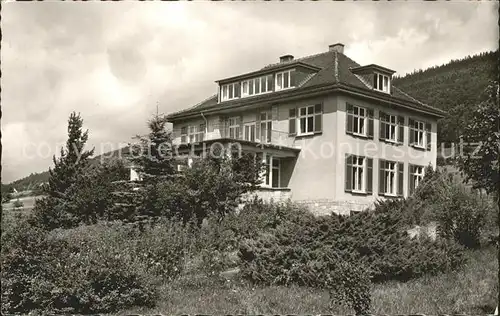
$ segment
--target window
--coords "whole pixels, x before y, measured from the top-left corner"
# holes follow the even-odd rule
[[[232,84],[228,84],[221,86],[221,101],[231,100],[240,97],[240,83],[230,83]]]
[[[373,85],[375,90],[381,91],[383,92],[390,93],[390,77],[386,75],[378,74],[380,73],[375,73],[374,76],[374,80]]]
[[[373,159],[361,156],[349,155],[349,153],[346,157],[345,189],[347,192],[362,193],[371,194],[373,185],[372,186],[373,178]]]
[[[418,186],[421,182],[423,180],[424,174],[424,167],[422,166],[414,165],[410,165],[409,170],[409,194],[413,194]]]
[[[280,188],[280,167],[281,163],[279,159],[268,154],[264,153],[264,167],[265,173],[264,178],[263,185],[267,187]]]
[[[243,97],[248,96],[261,94],[273,91],[273,75],[269,75],[256,78],[243,81],[241,85],[241,94]]]
[[[403,196],[403,174],[404,164],[392,161],[388,161],[381,159],[379,161],[379,194],[389,196]]]
[[[187,127],[182,127],[181,130],[181,143],[183,144],[187,143]]]
[[[204,140],[205,136],[206,125],[204,124],[200,124],[198,128],[198,130],[195,137],[195,141],[198,142],[202,142]]]
[[[400,116],[390,115],[380,111],[380,131],[379,138],[385,141],[402,144],[404,136],[404,117]]]
[[[346,133],[358,136],[368,137],[373,138],[373,109],[368,109],[361,107],[348,104],[347,103]]]
[[[255,124],[253,121],[252,123],[248,123],[244,124],[244,140],[255,142]]]
[[[396,195],[396,162],[386,161],[385,164],[384,170],[385,184],[384,193],[387,194],[392,195]]]
[[[188,135],[189,143],[194,143],[195,141],[196,134],[196,130],[195,126],[189,126]]]
[[[430,150],[431,148],[431,126],[429,123],[425,123],[421,121],[411,119],[409,120],[410,134],[410,145],[417,148],[425,149]]]
[[[288,71],[281,72],[276,74],[275,85],[275,90],[277,91],[290,88],[295,87],[295,71],[293,70],[286,70]]]
[[[265,143],[269,143],[271,142],[272,130],[272,125],[271,112],[261,112],[260,115],[260,141]]]
[[[234,118],[229,118],[229,138],[235,139],[239,139],[240,135],[240,121],[241,121],[240,117],[232,117]]]
[[[322,104],[318,104],[310,106],[302,107],[298,109],[298,118],[297,118],[299,130],[298,131],[298,135],[303,135],[312,134],[315,132],[321,132],[322,128]],[[290,111],[291,119],[295,113],[295,109],[292,110],[294,111]],[[290,125],[295,123],[290,119]]]

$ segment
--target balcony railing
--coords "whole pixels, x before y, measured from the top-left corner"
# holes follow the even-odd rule
[[[174,145],[197,143],[200,143],[204,141],[211,141],[225,139],[231,139],[237,141],[245,141],[260,144],[266,144],[285,147],[294,147],[295,138],[291,136],[286,132],[276,130],[260,129],[258,134],[257,131],[257,125],[251,125],[251,123],[244,123],[244,124],[232,126],[227,126],[223,124],[215,125],[210,126],[210,132],[198,132],[187,134],[181,134],[181,130],[174,129]]]

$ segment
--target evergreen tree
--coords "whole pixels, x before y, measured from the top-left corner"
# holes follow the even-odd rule
[[[175,173],[174,166],[172,162],[173,157],[172,152],[172,137],[171,132],[166,130],[167,121],[165,116],[156,114],[152,119],[148,121],[148,126],[150,131],[148,135],[144,136],[137,135],[138,143],[131,145],[130,160],[145,182],[148,183],[152,181],[155,182],[160,179],[169,178]]]
[[[51,229],[59,227],[71,227],[79,222],[77,214],[74,214],[75,209],[71,207],[72,202],[69,196],[70,190],[84,170],[89,164],[89,157],[93,154],[94,149],[85,152],[84,148],[88,138],[88,131],[82,132],[83,121],[79,114],[72,112],[68,121],[68,139],[66,143],[66,147],[61,149],[60,157],[56,159],[55,154],[53,158],[54,168],[49,170],[49,177],[48,184],[44,186],[43,190],[46,195],[45,197],[36,201],[31,220],[33,224]]]
[[[88,139],[88,130],[82,132],[83,120],[80,116],[81,115],[74,112],[70,114],[68,122],[68,139],[66,143],[66,148],[61,148],[60,156],[57,160],[55,154],[53,157],[54,167],[53,169],[49,168],[49,178],[47,186],[44,189],[45,193],[50,196],[56,198],[64,198],[67,191],[76,180],[76,176],[88,165],[89,159],[94,153],[94,149],[87,151],[83,150]]]

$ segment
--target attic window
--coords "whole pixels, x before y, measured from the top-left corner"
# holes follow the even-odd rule
[[[380,91],[388,93],[390,93],[390,78],[389,76],[378,73],[375,73],[374,76],[374,80],[373,85],[374,89]]]
[[[235,99],[240,97],[240,83],[232,83],[225,85],[221,86],[221,100],[223,101]]]

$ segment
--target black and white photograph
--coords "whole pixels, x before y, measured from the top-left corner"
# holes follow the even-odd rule
[[[495,315],[499,315],[500,140],[499,71],[499,1],[204,1],[2,1],[1,12],[1,315]]]

